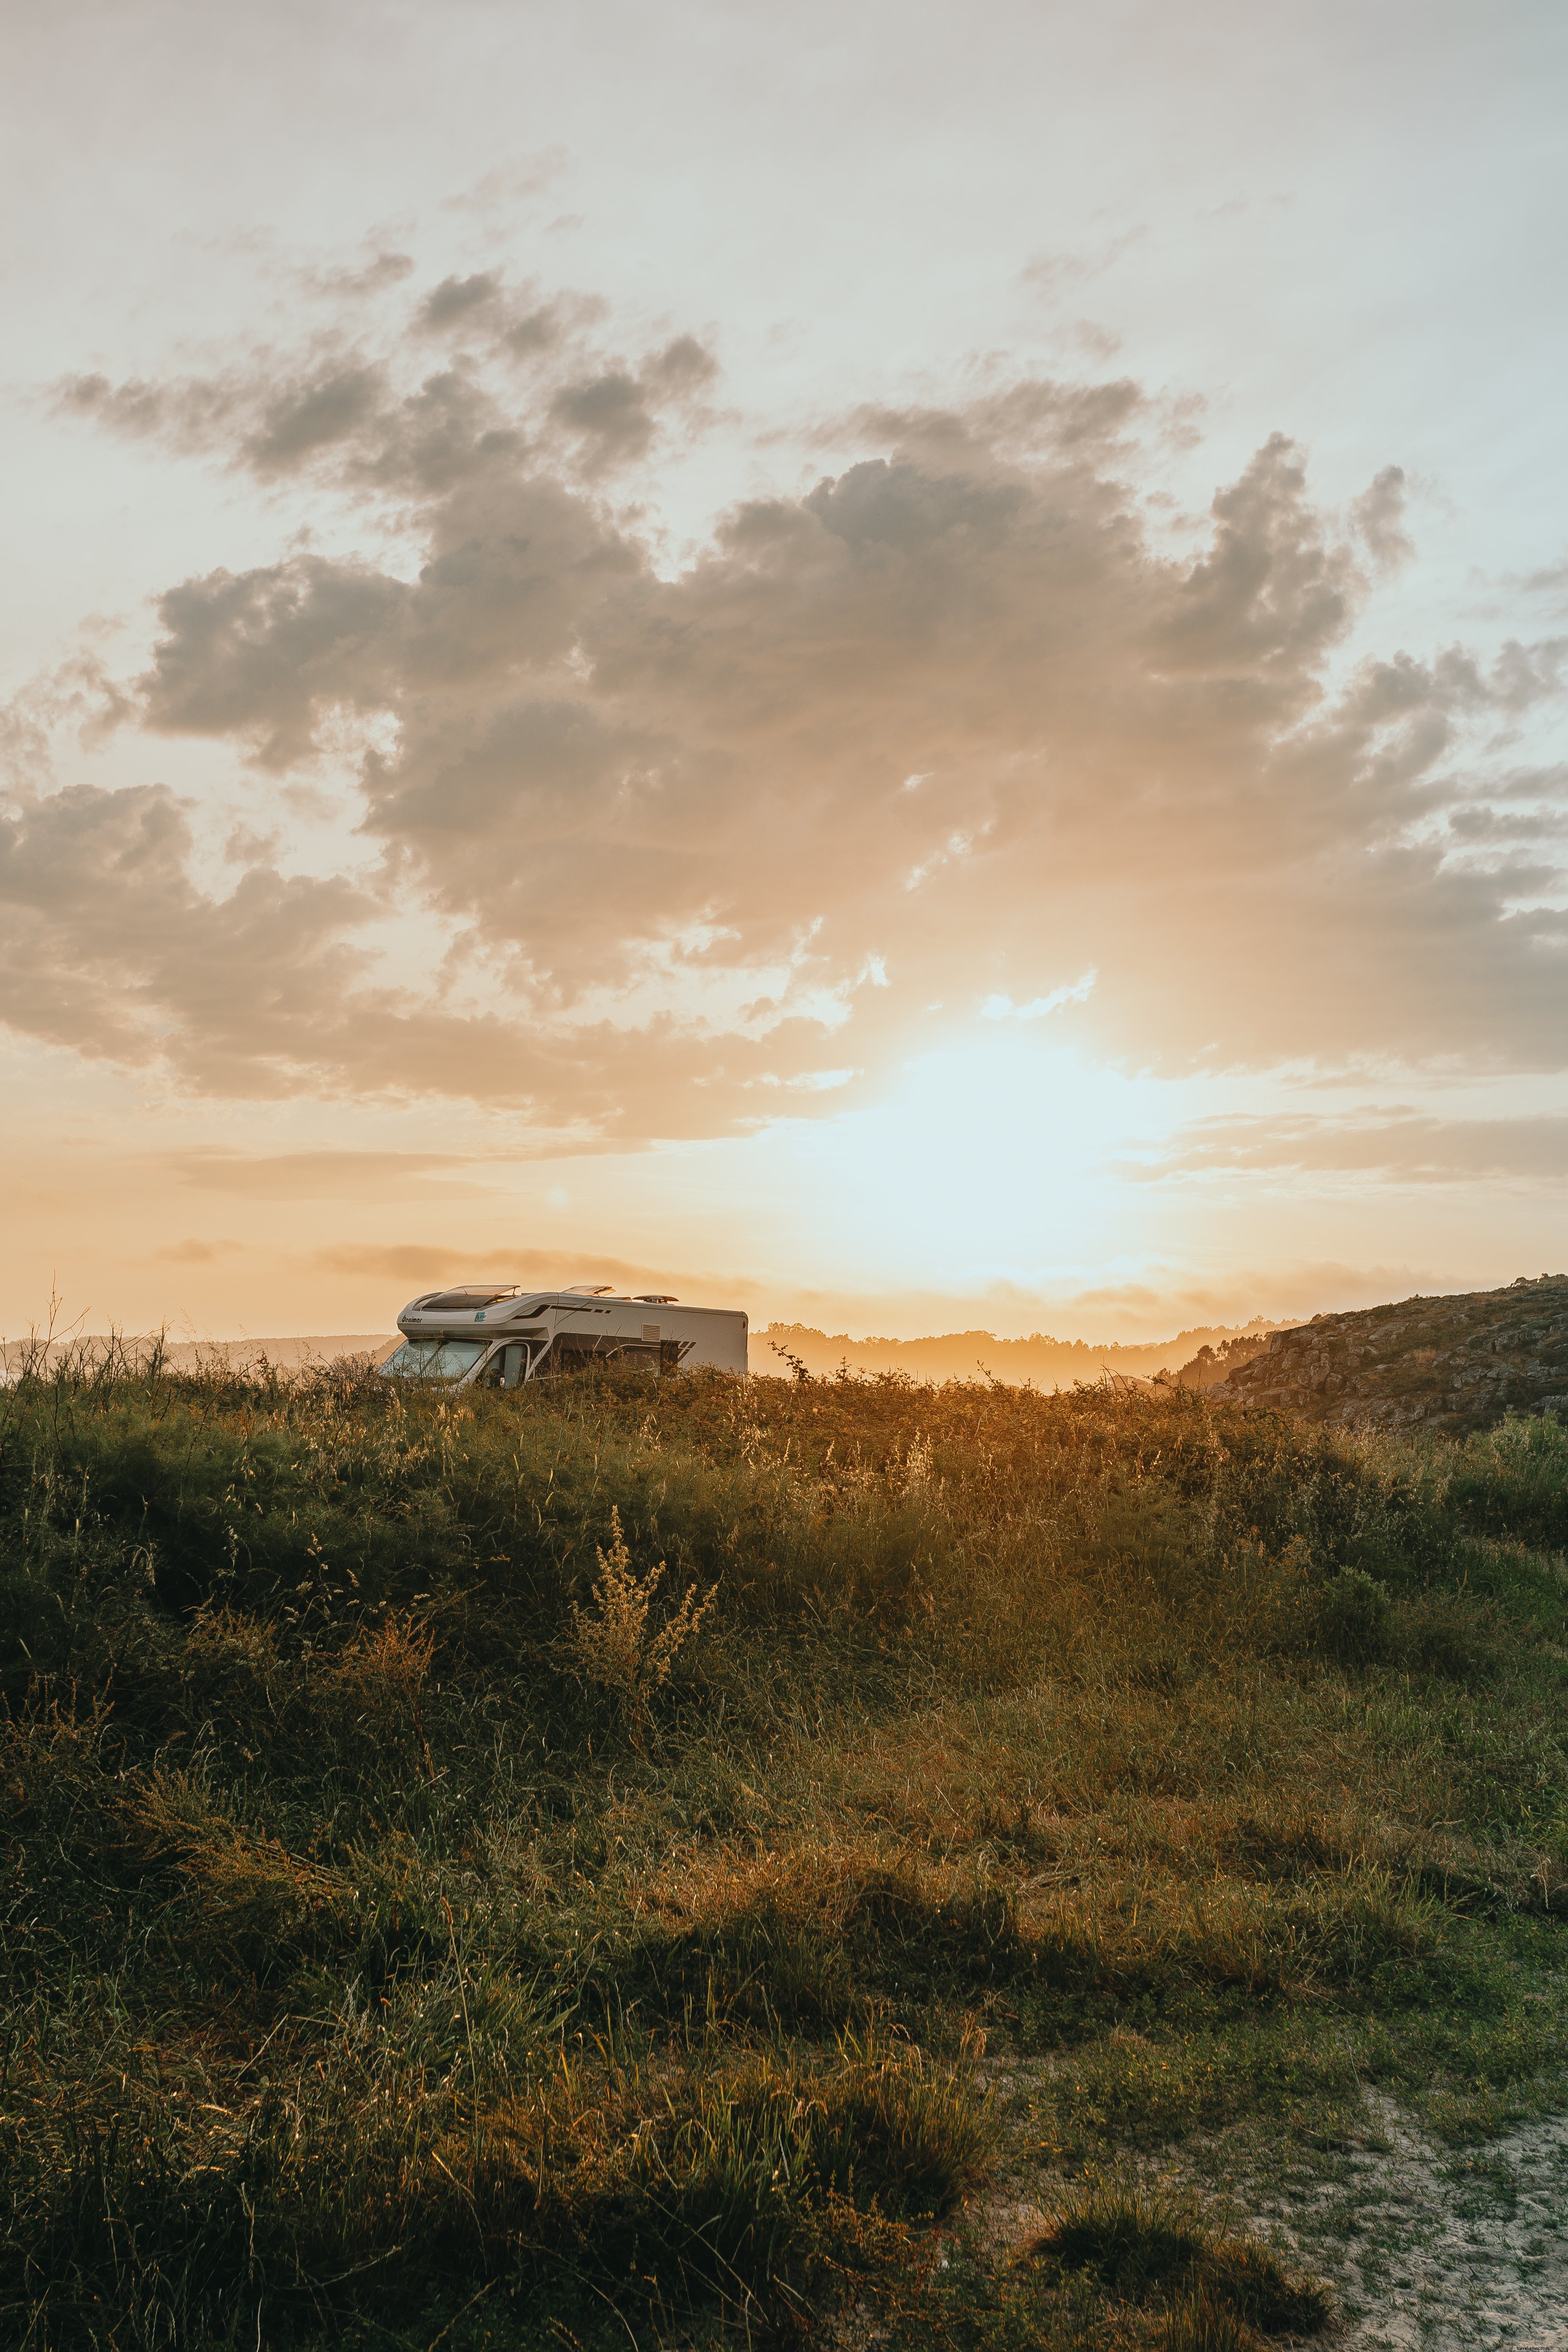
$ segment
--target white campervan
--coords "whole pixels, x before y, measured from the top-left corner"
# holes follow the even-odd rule
[[[555,1377],[595,1362],[643,1365],[656,1373],[708,1367],[744,1374],[747,1370],[748,1318],[739,1311],[688,1307],[667,1296],[623,1297],[600,1285],[547,1293],[513,1285],[484,1283],[456,1286],[416,1298],[396,1318],[403,1342],[379,1369],[389,1377],[437,1379],[460,1385],[512,1388],[536,1379]]]

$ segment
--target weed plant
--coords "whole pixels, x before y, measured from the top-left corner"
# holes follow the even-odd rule
[[[1560,1971],[1568,1899],[1568,1603],[1557,1546],[1568,1526],[1568,1441],[1549,1423],[1424,1449],[1345,1436],[1184,1391],[921,1387],[903,1380],[590,1377],[503,1395],[427,1393],[344,1368],[307,1380],[185,1376],[113,1352],[27,1368],[0,1396],[0,1801],[6,1811],[0,2126],[0,2335],[21,2346],[192,2352],[209,2346],[515,2347],[806,2339],[857,2312],[891,2344],[1240,2346],[1324,2317],[1321,2293],[1253,2238],[1150,2200],[1137,2168],[1184,2160],[1212,2177],[1354,2143],[1378,2084],[1460,2147],[1565,2098]],[[1055,2236],[1019,2263],[997,2218],[1024,2197],[1056,2210]]]

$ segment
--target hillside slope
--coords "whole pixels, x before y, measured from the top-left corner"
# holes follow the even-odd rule
[[[1520,1279],[1508,1287],[1489,1292],[1414,1298],[1369,1309],[1320,1316],[1305,1326],[1276,1333],[1252,1360],[1234,1370],[1210,1391],[1218,1399],[1288,1407],[1315,1421],[1357,1429],[1395,1429],[1417,1423],[1457,1435],[1494,1424],[1510,1412],[1568,1412],[1568,1275]]]

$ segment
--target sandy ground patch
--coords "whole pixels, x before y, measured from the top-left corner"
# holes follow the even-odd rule
[[[1305,2260],[1339,2292],[1350,2324],[1339,2342],[1350,2352],[1471,2352],[1472,2347],[1510,2346],[1517,2352],[1568,2352],[1568,2116],[1527,2125],[1477,2149],[1456,2151],[1435,2146],[1389,2099],[1369,2093],[1382,2146],[1349,2157],[1341,2176],[1290,2210],[1258,2214],[1263,2228],[1285,2222]]]

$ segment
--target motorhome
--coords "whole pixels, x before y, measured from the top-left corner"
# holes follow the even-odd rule
[[[743,1312],[687,1306],[666,1295],[621,1296],[605,1286],[580,1286],[553,1293],[500,1282],[456,1285],[413,1299],[396,1318],[403,1342],[379,1369],[388,1377],[432,1379],[458,1386],[510,1388],[573,1372],[595,1363],[641,1366],[658,1374],[708,1367],[742,1374],[747,1371],[748,1318]]]

